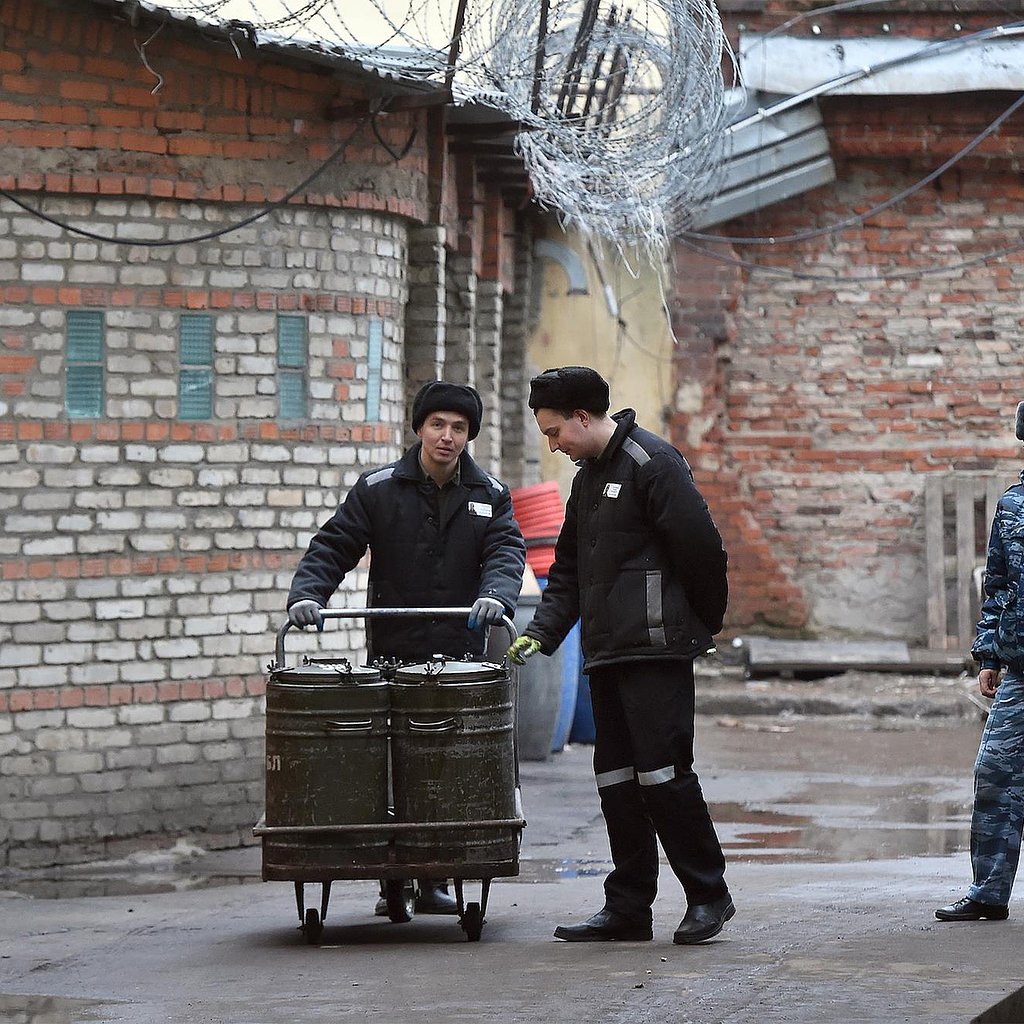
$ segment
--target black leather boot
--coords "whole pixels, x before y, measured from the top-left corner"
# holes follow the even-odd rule
[[[415,901],[415,911],[420,914],[453,915],[458,913],[457,902],[447,891],[447,883],[442,881],[419,879],[419,893]]]
[[[690,905],[673,938],[674,944],[692,944],[702,942],[719,934],[727,921],[735,915],[735,909],[729,893],[710,903]]]
[[[575,925],[561,925],[554,930],[554,937],[567,941],[585,942],[608,941],[650,941],[653,937],[651,921],[639,921],[604,908],[583,923]]]

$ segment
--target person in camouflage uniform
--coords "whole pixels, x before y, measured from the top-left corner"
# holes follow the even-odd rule
[[[971,856],[974,880],[965,897],[935,911],[936,918],[946,921],[1005,920],[1008,916],[1008,903],[1019,861],[1024,815],[1024,598],[1018,598],[1024,572],[1024,471],[1020,483],[1009,488],[999,500],[991,529],[985,576],[985,594],[972,653],[980,668],[978,680],[981,694],[994,699],[984,729],[975,766],[975,795],[971,831]],[[1024,441],[1024,401],[1016,407],[1016,437]]]

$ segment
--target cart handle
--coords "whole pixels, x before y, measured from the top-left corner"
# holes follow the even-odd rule
[[[469,617],[472,607],[417,608],[323,608],[320,613],[322,619],[340,618],[431,617]],[[283,668],[285,655],[284,640],[285,634],[293,627],[290,621],[286,621],[277,632],[275,652],[275,668]],[[510,645],[518,636],[517,628],[507,615],[503,615],[499,623],[507,630]]]

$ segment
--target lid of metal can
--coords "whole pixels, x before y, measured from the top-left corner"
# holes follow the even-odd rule
[[[398,683],[421,683],[430,682],[444,684],[453,684],[492,681],[503,676],[504,672],[500,665],[488,662],[463,660],[451,660],[441,657],[437,657],[425,662],[400,666],[394,673],[394,681]]]
[[[380,680],[380,673],[377,669],[364,666],[354,666],[345,659],[341,658],[330,662],[310,660],[307,664],[279,669],[271,671],[271,681],[297,684],[350,685],[376,682]]]

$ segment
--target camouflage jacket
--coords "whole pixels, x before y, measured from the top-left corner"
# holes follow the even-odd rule
[[[1010,487],[999,499],[991,530],[986,567],[983,603],[972,653],[983,668],[997,668],[1003,665],[1024,667],[1024,595],[1018,595],[1024,570],[1024,472],[1021,472],[1021,484]]]

